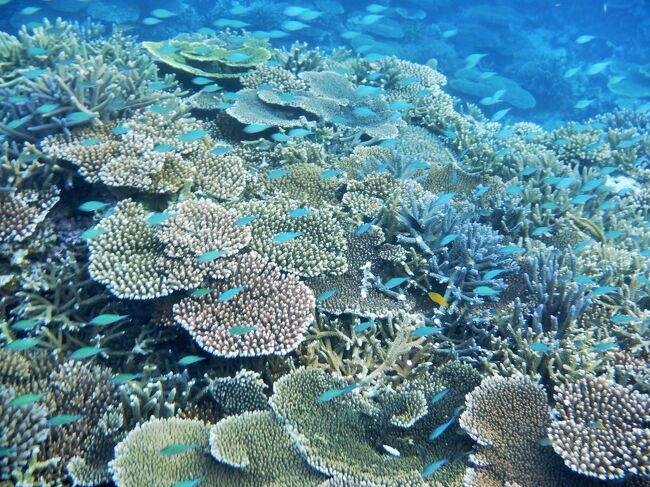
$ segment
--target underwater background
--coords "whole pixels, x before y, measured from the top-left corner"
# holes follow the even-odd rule
[[[644,0],[360,1],[0,0],[0,486],[237,487],[515,487],[650,486],[650,4]]]

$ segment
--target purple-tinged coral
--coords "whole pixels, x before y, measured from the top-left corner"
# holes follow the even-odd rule
[[[176,321],[187,330],[202,348],[216,356],[231,357],[271,355],[283,355],[295,349],[302,340],[308,325],[313,319],[315,299],[311,290],[292,275],[282,273],[276,265],[259,255],[253,253],[234,258],[235,265],[229,278],[216,284],[211,295],[199,298],[187,298],[173,307]],[[220,300],[219,296],[224,292],[236,288],[242,288],[235,296],[226,300]]]
[[[612,480],[636,476],[650,476],[650,429],[648,425],[650,418],[650,396],[612,382],[602,377],[591,376],[573,384],[563,384],[556,386],[554,397],[557,413],[549,427],[548,432],[553,448],[564,460],[565,464],[573,470],[581,474],[606,480]]]
[[[480,385],[466,396],[466,408],[460,417],[460,426],[478,443],[470,458],[471,466],[467,469],[464,485],[468,487],[489,487],[504,485],[572,487],[583,485],[578,478],[571,475],[551,449],[542,445],[551,416],[546,394],[542,386],[526,376],[503,377],[496,376],[483,379]]]

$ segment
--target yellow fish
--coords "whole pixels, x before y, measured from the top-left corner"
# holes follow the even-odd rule
[[[437,304],[438,304],[444,307],[449,307],[449,303],[446,300],[441,294],[434,292],[428,292],[427,294],[430,299]]]

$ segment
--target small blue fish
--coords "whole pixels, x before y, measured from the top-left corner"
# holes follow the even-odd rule
[[[480,296],[493,296],[497,295],[501,292],[487,286],[479,286],[474,289],[474,293]]]
[[[167,446],[160,450],[160,454],[164,456],[172,456],[182,454],[190,450],[194,449],[199,446],[195,444],[186,444],[174,443],[176,444],[171,444]]]
[[[593,190],[596,189],[603,184],[605,180],[602,178],[597,178],[586,183],[582,186],[580,190],[583,192],[588,192]]]
[[[197,257],[197,261],[205,263],[206,262],[210,262],[218,258],[222,257],[225,253],[223,250],[215,250],[213,251],[209,251]]]
[[[586,194],[580,194],[571,199],[572,204],[583,204],[595,197],[594,195]]]
[[[331,121],[334,123],[339,124],[349,124],[353,121],[352,120],[346,117],[341,116],[337,115],[335,115],[331,117]]]
[[[376,326],[376,322],[372,321],[365,321],[367,322],[362,322],[355,326],[354,331],[354,332],[359,333],[364,331],[372,327]]]
[[[434,394],[431,399],[431,404],[435,404],[441,400],[449,393],[449,389],[445,388],[443,388],[443,389]]]
[[[447,463],[447,459],[442,459],[432,463],[426,467],[425,467],[421,473],[422,477],[426,479],[427,478],[432,476],[442,467]]]
[[[42,321],[38,319],[25,319],[17,321],[11,325],[12,329],[21,331],[25,331],[33,328]]]
[[[202,483],[204,479],[204,477],[196,477],[198,478],[185,480],[183,481],[177,482],[171,485],[171,487],[195,487]]]
[[[160,153],[164,153],[171,152],[175,150],[175,146],[168,144],[158,144],[160,145],[156,145],[153,149],[154,152]]]
[[[333,399],[342,395],[350,392],[359,387],[357,384],[353,384],[340,389],[331,389],[326,391],[322,393],[318,396],[318,401],[323,402],[327,402]]]
[[[373,110],[368,107],[362,107],[364,106],[360,107],[357,107],[352,110],[352,112],[355,116],[365,118],[372,117],[378,115]]]
[[[80,237],[83,240],[90,240],[98,237],[107,233],[108,233],[108,230],[101,228],[96,227],[92,227],[81,234]]]
[[[474,194],[474,195],[476,198],[480,198],[482,196],[490,189],[491,185],[479,185],[476,190]]]
[[[100,143],[100,140],[96,138],[91,138],[93,137],[85,139],[81,142],[81,145],[85,147],[89,147]]]
[[[594,151],[606,144],[606,141],[601,141],[603,140],[596,142],[588,145],[585,150],[589,152]]]
[[[247,215],[240,218],[235,221],[235,225],[240,226],[242,226],[252,222],[257,219],[257,216],[251,215]]]
[[[112,377],[111,382],[118,385],[122,385],[135,380],[139,378],[142,375],[135,373],[120,373]]]
[[[27,394],[21,395],[15,397],[8,402],[9,405],[17,407],[20,407],[34,403],[46,396],[46,393],[31,393]]]
[[[336,176],[342,173],[339,169],[329,169],[320,173],[320,178],[325,180]]]
[[[506,271],[505,269],[494,269],[485,273],[483,277],[483,280],[491,280],[495,278]]]
[[[243,131],[248,134],[256,134],[262,132],[271,128],[271,125],[263,124],[249,124],[244,127]]]
[[[450,243],[456,239],[458,236],[459,238],[459,234],[449,234],[441,239],[440,244],[442,246],[446,245]]]
[[[608,210],[613,208],[616,204],[616,200],[613,198],[610,199],[605,201],[601,204],[599,205],[599,209],[604,210]]]
[[[511,108],[505,108],[507,109],[500,110],[495,113],[494,114],[491,118],[492,123],[493,122],[497,122],[502,119],[505,115],[507,115]]]
[[[448,203],[453,199],[456,194],[455,192],[449,192],[451,193],[446,193],[440,196],[432,205],[433,206],[440,206],[444,205]]]
[[[438,426],[430,433],[429,437],[429,441],[433,441],[437,439],[439,437],[456,421],[456,417],[454,415],[449,421],[442,424]]]
[[[363,234],[369,231],[372,225],[372,222],[368,222],[363,224],[355,230],[355,234],[358,236]]]
[[[509,148],[504,148],[498,151],[495,155],[495,159],[500,159],[504,157],[511,149],[511,147],[507,147]]]
[[[124,126],[117,126],[113,128],[112,127],[111,132],[116,135],[123,135],[132,131],[132,129],[128,127]]]
[[[213,80],[203,77],[199,76],[192,79],[192,83],[196,85],[202,86],[207,85],[213,83]]]
[[[215,83],[211,83],[213,84],[206,85],[199,91],[209,93],[214,93],[221,90],[223,88]]]
[[[423,326],[415,329],[410,333],[415,337],[422,337],[430,335],[435,333],[439,333],[443,331],[445,329],[441,327]]]
[[[209,132],[205,130],[193,130],[179,136],[178,139],[182,142],[187,142],[189,143],[197,141],[207,136]]]
[[[22,77],[28,79],[33,79],[45,73],[47,71],[44,69],[35,69],[22,73]]]
[[[175,215],[172,213],[157,212],[150,215],[145,221],[146,224],[153,225],[158,225],[171,218]]]
[[[288,213],[289,217],[294,218],[298,218],[311,215],[315,213],[311,210],[310,210],[303,208],[297,208],[292,210]]]
[[[399,101],[394,101],[388,105],[391,110],[403,110],[411,108],[413,106],[412,103],[410,103],[403,101],[401,101],[397,100]]]
[[[89,201],[84,203],[78,207],[79,210],[85,212],[94,212],[104,208],[111,205],[109,204],[111,203],[106,203],[98,201]]]
[[[408,281],[408,277],[394,277],[385,282],[383,285],[386,289],[391,289],[398,286],[407,281]]]
[[[324,301],[331,298],[332,297],[338,293],[338,289],[332,289],[324,292],[320,294],[317,298],[318,301]]]
[[[211,151],[212,154],[217,155],[221,155],[230,153],[234,149],[230,146],[215,146]]]
[[[279,179],[280,178],[288,174],[290,172],[286,169],[274,169],[276,170],[272,170],[267,173],[267,177],[271,180]]]
[[[520,172],[521,175],[524,176],[529,176],[537,172],[537,169],[533,167],[524,167]]]
[[[573,247],[574,252],[580,252],[585,249],[589,246],[596,242],[592,239],[588,239],[588,240],[583,241],[574,246],[574,249]]]
[[[523,248],[519,246],[515,245],[510,245],[508,246],[504,246],[500,248],[500,252],[504,254],[512,254],[516,253],[523,252]]]
[[[584,285],[594,285],[595,283],[591,277],[584,275],[577,275],[575,276],[574,277],[574,281],[579,284]]]
[[[47,424],[50,426],[58,426],[67,425],[72,423],[78,421],[84,417],[83,415],[77,415],[61,414],[48,419]]]
[[[539,236],[546,235],[551,233],[551,227],[545,226],[541,226],[536,228],[531,232],[532,237],[533,236]]]
[[[613,349],[617,349],[618,347],[619,346],[615,343],[611,342],[603,342],[598,344],[591,347],[593,351],[600,352],[606,352]]]
[[[555,186],[556,186],[557,189],[565,189],[569,187],[579,181],[579,178],[575,177],[565,177],[560,179]]]
[[[81,360],[92,357],[101,353],[105,351],[105,348],[99,347],[83,347],[76,350],[69,356],[68,360]]]
[[[591,290],[591,291],[592,296],[598,296],[611,293],[619,290],[619,287],[607,286],[601,286]]]
[[[304,233],[300,231],[296,232],[287,231],[289,232],[280,232],[273,236],[272,242],[276,244],[280,244],[288,242],[300,237],[304,235]]]
[[[211,288],[200,288],[193,291],[192,290],[191,296],[196,297],[201,297],[206,295],[212,292],[214,290]]]
[[[530,343],[529,347],[532,351],[544,353],[552,352],[553,350],[549,345],[542,343],[539,342],[535,342],[531,344]]]
[[[228,329],[228,333],[232,336],[239,336],[256,331],[257,329],[256,327],[244,325],[237,325],[239,326],[234,326]]]
[[[203,357],[195,355],[188,355],[183,357],[177,361],[178,364],[184,366],[190,365],[201,361],[206,360],[206,357]]]
[[[100,326],[104,326],[112,324],[122,320],[128,317],[128,315],[106,314],[100,314],[89,321],[89,325]]]
[[[219,298],[218,296],[218,301],[223,302],[227,301],[231,299],[244,290],[244,288],[242,287],[236,287],[227,290],[220,294]]]
[[[36,109],[36,113],[45,114],[51,112],[52,112],[57,109],[60,105],[56,103],[45,103]]]
[[[34,338],[23,338],[17,339],[12,341],[6,345],[6,349],[14,351],[23,351],[31,349],[42,344],[41,340]]]
[[[294,129],[289,130],[288,135],[293,138],[300,138],[313,134],[313,132],[309,130],[302,128],[294,128]]]
[[[276,134],[272,134],[271,137],[274,141],[279,142],[286,142],[292,139],[287,135],[282,133],[274,133]]]
[[[621,324],[629,323],[637,320],[637,318],[633,316],[623,315],[615,315],[610,318],[614,323]]]
[[[628,235],[624,232],[620,231],[608,231],[604,233],[604,236],[609,239],[614,239]]]
[[[618,169],[617,167],[611,166],[605,166],[607,167],[599,168],[598,170],[601,174],[606,175],[612,174],[612,173],[617,171]]]
[[[525,186],[511,186],[506,189],[506,193],[509,194],[515,194],[521,192],[525,189]]]

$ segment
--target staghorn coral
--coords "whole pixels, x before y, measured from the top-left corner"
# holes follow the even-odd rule
[[[580,474],[601,479],[611,480],[636,476],[647,477],[650,473],[650,430],[648,426],[650,406],[650,396],[616,384],[602,377],[589,376],[575,383],[557,385],[554,394],[556,414],[548,428],[548,433],[554,450],[563,458],[566,465]]]
[[[460,426],[478,443],[470,457],[471,466],[467,470],[464,483],[467,487],[490,487],[500,485],[516,485],[524,487],[551,485],[559,487],[583,485],[580,480],[565,471],[561,461],[548,447],[544,447],[540,442],[546,435],[546,429],[550,422],[550,411],[544,389],[526,376],[517,376],[509,378],[496,376],[485,378],[466,398],[466,410],[460,415]]]
[[[11,405],[11,401],[18,395],[13,388],[4,386],[4,379],[0,387],[0,448],[3,452],[0,456],[0,481],[7,481],[11,479],[13,474],[26,469],[32,457],[37,454],[48,437],[49,427],[47,423],[48,411],[43,405],[37,403],[24,406]]]
[[[265,385],[258,373],[253,371],[242,369],[236,373],[233,377],[223,377],[217,378],[211,381],[209,388],[212,397],[224,414],[229,415],[240,414],[249,411],[263,410],[268,409],[268,400],[264,392]]]
[[[213,294],[199,298],[187,298],[174,306],[174,319],[190,333],[199,346],[214,355],[225,357],[235,357],[269,355],[283,355],[295,349],[302,340],[307,327],[312,320],[315,300],[312,292],[294,276],[283,274],[272,262],[254,253],[237,257],[231,276],[226,281],[215,284]],[[233,288],[242,290],[230,300],[219,300],[220,293]],[[242,326],[253,328],[242,334],[232,331]]]
[[[278,422],[270,411],[255,411],[225,418],[209,429],[210,454],[219,462],[235,469],[238,474],[235,478],[220,485],[253,487],[276,486],[299,487],[318,486],[325,477],[309,467],[300,456],[298,448],[289,433]]]
[[[339,275],[346,271],[345,253],[347,249],[341,214],[335,209],[324,207],[316,210],[311,214],[296,219],[288,215],[290,211],[300,206],[298,203],[284,197],[277,197],[269,200],[244,202],[238,206],[239,211],[246,215],[253,215],[257,218],[249,224],[252,237],[249,246],[260,254],[270,259],[286,271],[302,276],[315,276],[323,274]],[[276,243],[272,240],[276,234],[289,231],[302,233],[299,237],[285,243]]]
[[[19,35],[19,41],[26,48],[30,47],[47,50],[45,55],[28,57],[21,66],[28,65],[27,70],[20,68],[9,70],[0,86],[0,91],[9,101],[0,102],[0,129],[9,139],[34,142],[45,135],[60,132],[69,133],[69,129],[79,125],[104,122],[177,94],[148,89],[150,84],[157,81],[157,70],[131,38],[117,32],[107,39],[100,39],[98,28],[91,24],[88,29],[58,19],[54,24],[46,20],[41,27],[35,28],[31,33],[24,26]],[[173,87],[173,78],[166,78],[163,83],[169,87]]]

